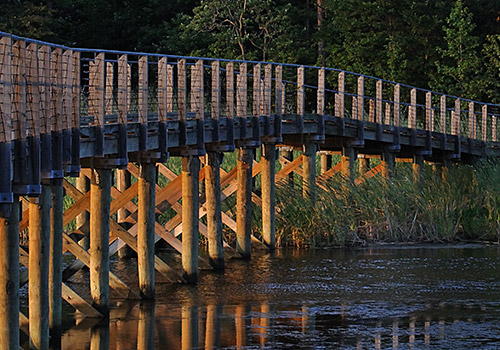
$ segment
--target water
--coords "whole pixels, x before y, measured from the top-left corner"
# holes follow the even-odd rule
[[[268,254],[257,255],[250,261],[229,260],[224,275],[202,270],[199,286],[195,287],[158,282],[155,305],[133,302],[122,302],[113,310],[109,323],[97,324],[95,320],[69,318],[61,342],[61,349],[188,349],[192,348],[255,349],[299,348],[304,349],[500,349],[500,247],[469,246],[383,247],[348,250],[281,250],[272,256]],[[114,262],[113,271],[121,277],[134,276],[135,270],[123,262]]]

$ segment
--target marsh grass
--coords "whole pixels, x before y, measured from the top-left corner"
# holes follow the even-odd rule
[[[317,188],[317,200],[313,202],[302,198],[301,188],[277,187],[277,240],[280,245],[311,246],[355,245],[373,241],[394,242],[447,242],[472,240],[495,241],[500,240],[500,163],[488,163],[474,167],[462,165],[451,167],[443,180],[441,169],[434,170],[431,166],[426,165],[423,170],[422,181],[418,184],[413,183],[411,164],[398,164],[395,178],[386,181],[379,175],[357,186],[337,176],[325,183],[323,188]]]

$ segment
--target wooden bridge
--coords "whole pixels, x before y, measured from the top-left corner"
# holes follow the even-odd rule
[[[424,160],[448,165],[451,161],[471,163],[483,158],[500,156],[500,145],[497,141],[497,106],[445,95],[359,74],[323,67],[71,48],[0,33],[0,286],[0,348],[19,349],[19,327],[29,335],[33,348],[48,349],[49,331],[57,334],[61,327],[61,307],[63,298],[86,317],[108,317],[111,288],[113,298],[154,298],[155,272],[162,281],[196,283],[200,266],[223,270],[225,256],[250,257],[252,243],[271,251],[275,246],[275,183],[296,171],[303,179],[304,196],[314,197],[316,185],[340,171],[348,180],[355,181],[355,161],[359,153],[359,180],[379,172],[390,178],[396,159],[412,159],[416,180]],[[109,257],[126,246],[137,252],[138,286],[128,286],[109,269]],[[90,268],[90,300],[86,300],[70,288],[65,282],[84,266]],[[182,267],[172,267],[155,255],[155,242],[164,241],[182,256]],[[252,201],[262,208],[262,239],[252,236]],[[29,277],[29,317],[19,312],[19,288],[28,282]],[[223,153],[236,151],[238,155],[237,167],[227,173],[220,168]],[[221,202],[236,192],[236,217],[221,210]],[[178,176],[164,164],[168,157],[181,157],[183,172]],[[198,256],[199,233],[207,237],[208,260]],[[235,248],[223,241],[222,225],[235,232]],[[367,158],[381,156],[381,164],[375,169],[367,169]],[[19,243],[20,232],[29,234],[29,254]],[[63,270],[62,253],[74,255],[75,261]],[[163,225],[156,217],[169,210],[176,214]],[[261,179],[260,197],[253,190],[253,178],[259,174]],[[330,154],[342,153],[342,162],[332,167]],[[316,177],[316,159],[320,151],[322,175]],[[261,147],[260,163],[254,160],[254,151]],[[277,152],[280,148],[281,170],[276,170]],[[292,149],[302,150],[302,155],[293,160]],[[64,208],[64,197],[71,198],[71,204]],[[204,190],[200,192],[200,184],[204,179]],[[67,230],[73,222],[75,230]]]

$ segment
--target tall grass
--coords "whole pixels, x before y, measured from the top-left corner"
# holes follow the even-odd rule
[[[378,175],[357,186],[337,176],[326,182],[322,188],[317,188],[317,198],[314,202],[302,198],[301,188],[277,186],[277,240],[280,245],[309,246],[321,246],[361,244],[371,241],[406,242],[446,242],[470,240],[479,240],[500,241],[500,163],[488,163],[475,167],[461,165],[450,168],[443,180],[441,170],[437,171],[426,165],[423,170],[422,181],[418,184],[414,183],[410,164],[398,164],[396,176],[388,181]]]

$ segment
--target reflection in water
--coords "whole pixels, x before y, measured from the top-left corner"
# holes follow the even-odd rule
[[[358,251],[336,255],[332,252],[278,252],[275,257],[255,258],[252,262],[230,261],[224,274],[203,273],[198,287],[166,284],[159,286],[156,304],[127,302],[112,310],[109,323],[95,325],[91,323],[67,326],[62,338],[62,349],[74,350],[87,349],[119,350],[253,348],[271,349],[276,348],[403,349],[442,349],[457,348],[500,349],[500,277],[497,273],[500,263],[497,252],[481,255],[476,249],[469,253],[459,249],[455,253],[438,251],[373,249],[368,254]],[[474,270],[476,274],[463,274],[468,269]]]

